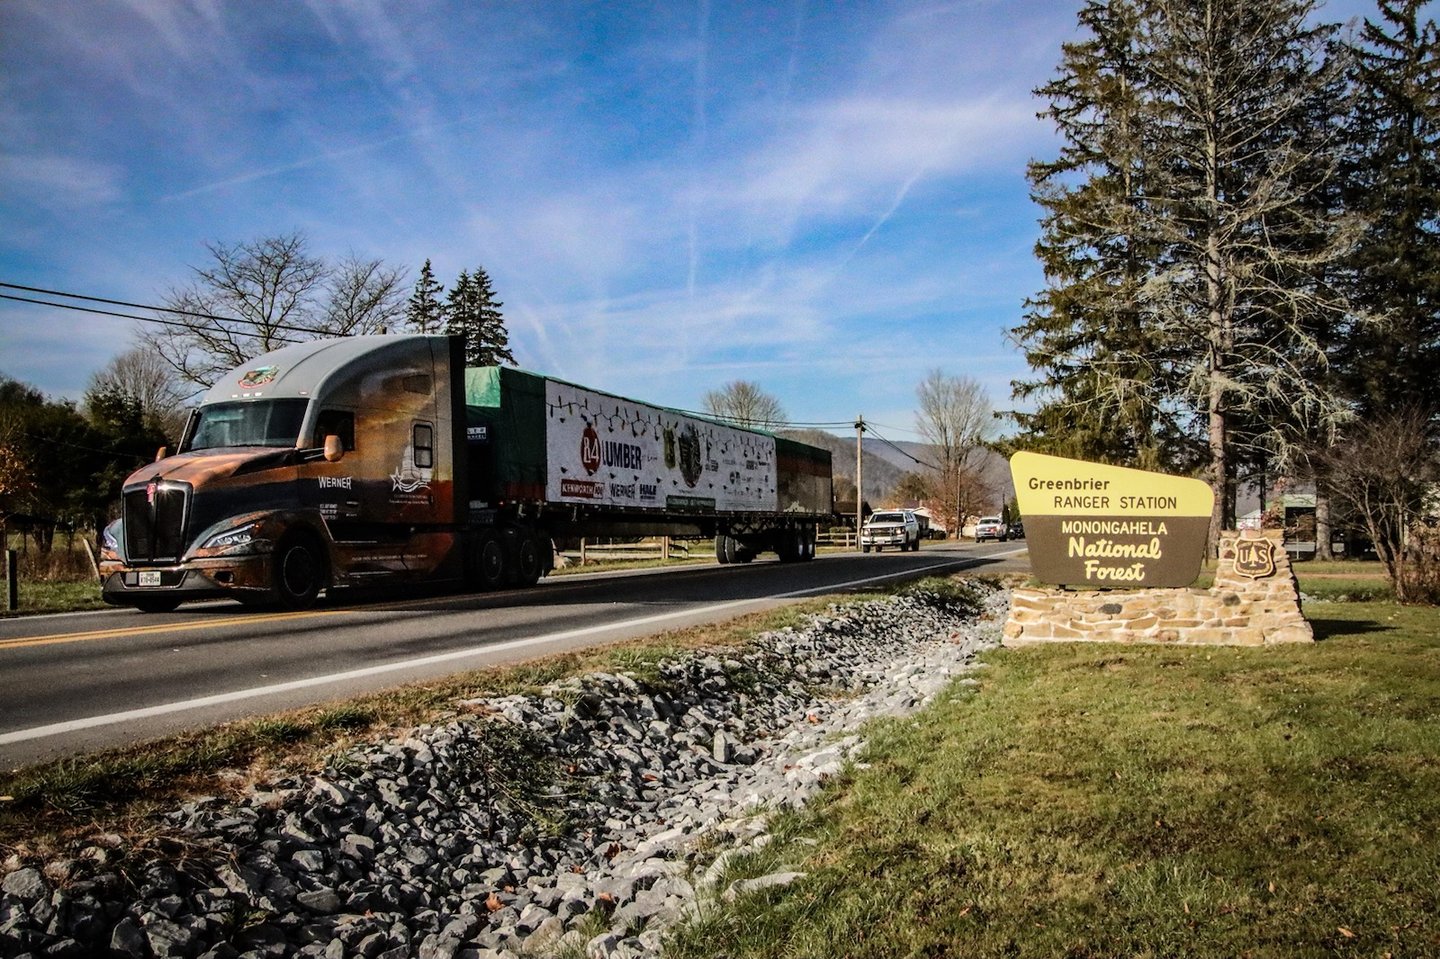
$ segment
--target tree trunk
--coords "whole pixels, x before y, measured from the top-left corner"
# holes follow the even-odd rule
[[[1229,307],[1225,297],[1225,280],[1220,242],[1221,217],[1220,212],[1219,124],[1214,112],[1216,97],[1212,78],[1207,100],[1210,110],[1206,131],[1205,199],[1207,214],[1205,246],[1205,274],[1208,352],[1207,435],[1210,460],[1210,482],[1214,496],[1208,546],[1210,557],[1218,556],[1219,536],[1226,527],[1231,493],[1225,386],[1226,366],[1232,346],[1231,339]]]
[[[1331,545],[1332,530],[1330,500],[1325,478],[1317,474],[1315,499],[1316,505],[1315,523],[1316,529],[1316,548],[1315,559],[1320,560],[1330,560],[1334,558]]]

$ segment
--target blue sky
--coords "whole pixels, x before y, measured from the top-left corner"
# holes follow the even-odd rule
[[[916,2],[394,2],[182,0],[3,0],[0,4],[0,281],[152,304],[206,260],[205,244],[302,231],[317,255],[377,257],[415,272],[429,257],[442,284],[480,264],[492,275],[520,366],[644,400],[696,410],[705,391],[744,378],[777,396],[795,422],[848,421],[861,412],[894,439],[912,438],[915,387],[932,367],[980,380],[997,408],[1009,408],[1009,382],[1026,368],[1006,334],[1044,280],[1031,252],[1039,229],[1024,177],[1027,159],[1051,156],[1057,146],[1031,91],[1054,74],[1062,42],[1073,37],[1079,0]],[[131,344],[135,324],[0,301],[0,371],[57,396],[79,397],[90,375]],[[1371,14],[1368,0],[1334,0],[1327,19]]]

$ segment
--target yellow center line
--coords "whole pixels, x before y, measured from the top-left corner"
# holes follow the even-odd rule
[[[218,628],[232,625],[245,624],[250,625],[323,616],[330,616],[353,611],[352,609],[337,609],[288,612],[267,614],[251,614],[214,620],[200,620],[181,623],[161,624],[25,637],[0,641],[0,649],[16,648],[129,637]]]

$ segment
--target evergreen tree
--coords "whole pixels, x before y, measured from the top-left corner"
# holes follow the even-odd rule
[[[514,365],[515,361],[508,345],[508,335],[500,309],[504,304],[496,299],[489,276],[482,267],[477,267],[473,275],[462,270],[447,300],[447,333],[463,335],[465,339],[465,359],[468,366]]]
[[[445,331],[447,324],[446,308],[440,299],[444,294],[444,288],[434,277],[430,259],[427,257],[406,308],[406,326],[408,331],[420,334],[437,334]]]
[[[1154,467],[1181,457],[1177,431],[1167,423],[1160,381],[1166,373],[1157,341],[1150,333],[1141,290],[1159,250],[1140,227],[1147,208],[1146,184],[1152,162],[1144,116],[1146,87],[1140,47],[1140,10],[1135,0],[1090,0],[1078,14],[1089,38],[1062,46],[1061,76],[1035,92],[1051,104],[1040,116],[1053,121],[1065,140],[1057,160],[1031,163],[1028,173],[1035,201],[1046,209],[1036,250],[1047,275],[1047,289],[1029,301],[1025,322],[1013,332],[1037,378],[1014,382],[1015,398],[1041,400],[1034,413],[1012,413],[1026,433],[1025,446],[1061,455]]]
[[[1243,461],[1265,457],[1288,466],[1306,438],[1341,414],[1324,372],[1328,330],[1345,304],[1328,283],[1329,268],[1342,254],[1344,236],[1334,211],[1319,199],[1336,179],[1337,145],[1332,134],[1338,75],[1329,55],[1332,26],[1312,26],[1313,0],[1092,0],[1081,14],[1092,40],[1066,48],[1060,80],[1043,89],[1066,144],[1057,165],[1032,167],[1038,201],[1048,209],[1041,246],[1050,285],[1016,335],[1025,344],[1043,401],[1031,424],[1043,438],[1075,428],[1081,442],[1123,461],[1203,462],[1218,503],[1211,534],[1233,523],[1234,479]]]
[[[1359,310],[1379,320],[1374,325],[1354,324],[1341,342],[1335,358],[1363,419],[1414,405],[1434,416],[1440,412],[1440,258],[1440,48],[1435,21],[1419,18],[1427,0],[1378,0],[1381,23],[1366,19],[1355,55],[1355,147],[1347,169],[1348,203],[1365,221],[1365,234],[1347,263],[1353,283],[1352,297]]]

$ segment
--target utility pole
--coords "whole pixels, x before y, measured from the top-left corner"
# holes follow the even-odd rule
[[[862,458],[864,423],[863,414],[857,414],[855,426],[857,436],[856,453],[856,548],[860,548],[860,537],[863,524],[863,463]]]

